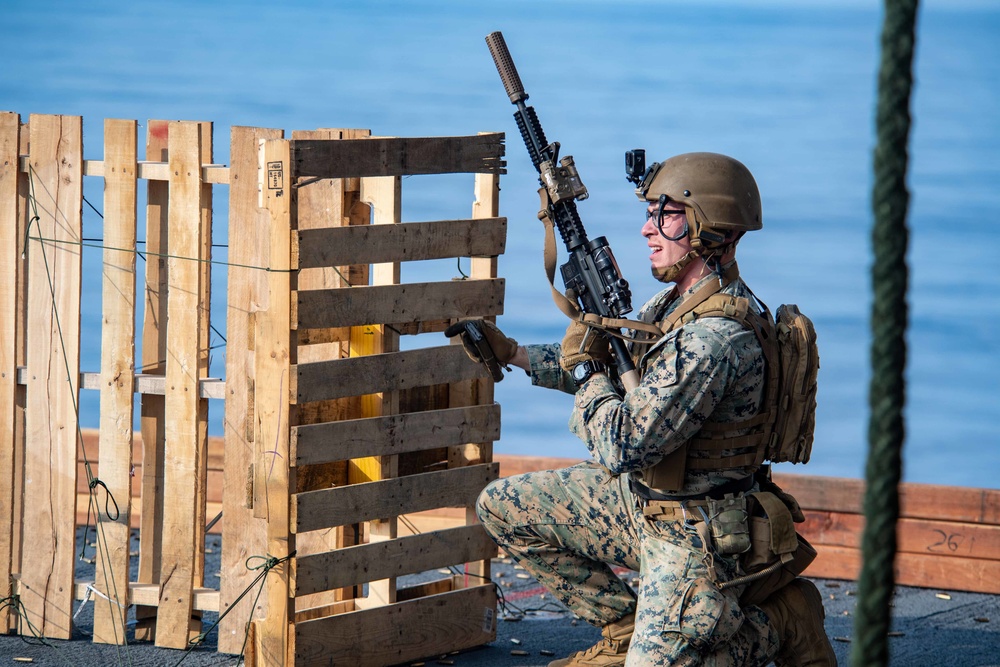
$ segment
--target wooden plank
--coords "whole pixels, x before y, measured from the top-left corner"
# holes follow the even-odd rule
[[[154,607],[159,604],[160,596],[160,586],[153,584],[146,584],[135,582],[128,582],[129,598],[136,604]],[[210,588],[198,587],[193,590],[193,610],[219,612],[219,591]],[[81,601],[88,599],[93,599],[93,591],[87,590],[95,586],[94,582],[78,580],[74,583],[75,589],[74,600]]]
[[[144,161],[137,162],[138,178],[149,181],[168,181],[170,172],[169,163],[164,161]],[[201,164],[202,182],[212,184],[230,184],[230,168],[221,164]],[[105,177],[106,163],[101,160],[83,160],[83,174],[86,176]],[[27,161],[26,156],[21,156],[21,172],[27,172]]]
[[[398,599],[400,602],[443,593],[464,588],[461,584],[461,575],[450,576],[432,580],[399,589]]]
[[[254,392],[255,452],[255,514],[266,519],[267,554],[279,559],[287,558],[295,549],[295,540],[290,531],[289,517],[290,493],[295,484],[288,462],[288,427],[295,422],[296,416],[288,400],[288,381],[291,364],[295,362],[295,338],[289,327],[290,294],[296,283],[290,264],[290,240],[296,214],[296,193],[293,184],[288,140],[262,140],[260,183],[264,206],[269,213],[267,266],[271,269],[266,276],[267,309],[255,313],[255,332],[254,377],[267,380],[256,384]],[[264,667],[285,665],[291,652],[289,625],[294,617],[289,563],[284,562],[271,570],[265,580],[267,618],[253,623],[256,644],[254,650],[258,664]]]
[[[168,278],[167,256],[169,252],[168,229],[169,186],[165,180],[147,182],[145,266],[144,304],[140,372],[145,375],[163,377],[165,384],[166,361]],[[140,538],[138,582],[159,584],[163,530],[163,481],[166,422],[163,395],[143,395],[140,400],[140,424],[143,445],[142,464],[142,494],[140,504]],[[169,121],[151,120],[147,122],[146,159],[167,162]],[[137,605],[135,610],[136,622],[135,639],[149,641],[155,640],[155,609]]]
[[[349,266],[328,265],[303,271],[298,259],[296,238],[302,233],[329,226],[347,226],[351,221],[348,200],[347,179],[309,179],[308,186],[297,188],[296,225],[297,232],[292,241],[292,266],[298,266],[297,283],[299,291],[345,287],[350,285],[351,271]],[[298,347],[296,354],[300,362],[316,361],[345,356],[349,353],[350,331],[346,328],[323,328],[297,333]],[[346,460],[330,465],[309,465],[296,468],[296,492],[347,484],[348,466]],[[297,553],[317,553],[342,548],[359,533],[351,527],[337,527],[327,531],[317,531],[297,537]],[[298,407],[299,424],[323,423],[356,416],[348,413],[361,407],[347,400],[333,400]],[[323,129],[308,131],[294,131],[291,139],[342,139],[345,133],[344,129]],[[309,601],[310,607],[320,607],[341,601],[355,593],[353,589],[327,591]],[[296,609],[300,608],[300,601],[295,600]],[[294,295],[291,302],[294,309]]]
[[[151,181],[168,181],[170,174],[169,162],[144,162],[139,163],[139,178]],[[216,164],[201,164],[201,170],[202,182],[209,184],[230,184],[230,169],[224,165]]]
[[[98,524],[98,542],[95,588],[104,597],[95,602],[93,640],[100,643],[124,644],[126,640],[126,611],[130,603],[128,597],[130,537],[133,398],[136,271],[136,197],[137,123],[133,120],[106,120],[104,129],[106,166],[104,200],[104,258],[102,300],[103,321],[101,351],[100,449],[99,458],[100,479],[117,506],[109,517],[107,503],[94,502]]]
[[[904,483],[899,486],[900,502],[900,515],[905,518],[920,518],[1000,525],[1000,490],[957,487],[914,483]],[[865,483],[861,480],[790,474],[775,474],[774,479],[783,488],[796,497],[802,508],[851,513],[863,513],[862,505]]]
[[[329,227],[299,230],[293,252],[297,252],[298,266],[303,269],[361,262],[370,263],[394,261],[410,261],[473,256],[493,256],[504,254],[508,219],[499,217],[481,219],[451,220],[424,222],[407,222],[391,228],[375,225],[359,227]]]
[[[307,465],[366,456],[381,456],[399,454],[475,441],[494,441],[500,436],[500,404],[493,404],[342,421],[294,427],[291,434],[292,459],[296,465]]]
[[[202,247],[200,221],[201,182],[200,178],[201,128],[198,123],[170,122],[168,131],[169,159],[172,174],[169,183],[168,235],[171,255],[168,259],[168,324],[165,407],[166,418],[165,437],[168,450],[164,459],[163,480],[163,537],[160,568],[161,598],[157,613],[156,646],[185,649],[192,612],[192,593],[195,583],[195,554],[201,550],[195,525],[199,461],[199,402],[197,388],[199,366],[200,290],[200,265],[195,261]]]
[[[18,177],[17,196],[18,213],[16,222],[17,236],[21,240],[17,246],[22,252],[16,263],[16,294],[15,355],[18,366],[26,365],[27,315],[27,241],[25,234],[32,217],[29,199],[31,189],[28,172],[22,172]],[[26,384],[15,389],[14,422],[14,498],[12,515],[16,518],[12,541],[12,563],[17,564],[21,562],[24,530],[23,516],[24,478],[26,450]],[[30,153],[29,141],[30,133],[26,123],[22,123],[20,131],[20,153],[25,156]],[[13,613],[9,617],[11,623],[8,627],[11,632],[17,632],[20,617]]]
[[[504,279],[486,279],[392,285],[376,285],[323,290],[296,291],[292,319],[297,328],[324,328],[361,325],[372,323],[407,323],[439,319],[497,315],[503,313]]]
[[[495,592],[492,583],[403,602],[394,605],[300,622],[295,625],[295,666],[302,667],[315,665],[348,664],[363,667],[373,667],[400,663],[481,645],[494,640],[496,630]]]
[[[342,226],[350,223],[345,211],[345,179],[309,179],[308,187],[298,187],[296,237],[306,234],[327,226]],[[312,361],[346,356],[349,334],[345,329],[331,328],[311,331],[304,335],[299,334],[299,361]],[[299,291],[332,289],[349,286],[348,267],[327,264],[298,272],[297,282]],[[337,403],[324,403],[312,406],[307,410],[300,411],[300,420],[304,423],[321,422],[341,418],[345,406]],[[292,135],[293,140],[304,139],[340,139],[344,131],[337,129],[307,131],[295,131]],[[297,256],[297,242],[293,238],[292,249],[292,265],[302,269]],[[295,303],[294,296],[292,302],[294,309]]]
[[[344,599],[332,603],[313,606],[309,606],[299,609],[297,608],[295,614],[295,623],[300,623],[307,620],[313,620],[347,612],[355,611],[355,599]]]
[[[899,553],[894,562],[895,582],[899,585],[955,591],[966,591],[1000,595],[1000,560],[964,559],[935,555]],[[862,553],[860,549],[815,544],[818,554],[817,558],[804,573],[805,576],[848,580],[858,580],[862,562]]]
[[[24,524],[31,527],[32,539],[24,541],[21,573],[22,601],[26,618],[45,637],[68,639],[71,635],[71,618],[75,528],[77,418],[80,330],[82,199],[82,119],[78,116],[32,115],[30,121],[32,212],[38,216],[29,231],[28,256],[28,318],[27,365],[29,372],[27,389]]]
[[[937,521],[925,519],[900,519],[897,523],[897,552],[946,556],[964,559],[969,558],[996,560],[1000,554],[1000,526],[959,522]],[[796,528],[812,543],[860,548],[862,531],[865,523],[864,515],[807,510],[806,521]]]
[[[372,356],[296,365],[293,370],[292,394],[299,403],[349,396],[370,394],[388,390],[398,390],[475,378],[485,376],[487,372],[481,365],[470,360],[460,346],[441,346]]]
[[[191,590],[192,610],[217,612],[219,608],[219,592],[210,588],[198,587]],[[152,605],[163,601],[159,585],[130,583],[130,595],[136,604]]]
[[[0,254],[0,363],[0,597],[9,598],[11,593],[11,576],[15,570],[15,524],[20,524],[20,517],[15,512],[15,467],[17,443],[15,421],[18,385],[16,376],[18,342],[18,267],[20,263],[20,247],[23,241],[18,234],[18,190],[19,174],[16,167],[20,144],[20,115],[9,112],[0,112]],[[10,628],[16,616],[11,608],[5,605],[0,611],[0,628],[4,631]]]
[[[200,244],[198,252],[199,287],[198,306],[201,310],[198,322],[198,382],[208,378],[211,358],[212,335],[211,326],[211,298],[213,198],[212,184],[202,182],[200,196]],[[195,545],[203,545],[205,538],[206,514],[208,429],[209,403],[196,392],[198,411],[197,438],[197,481],[195,489]],[[202,121],[200,161],[204,164],[213,162],[213,122]],[[195,551],[194,570],[194,586],[203,586],[205,562],[203,549],[198,547]],[[192,622],[189,634],[189,640],[196,638],[201,630],[200,622]]]
[[[253,390],[254,386],[253,323],[253,303],[260,303],[266,287],[264,271],[245,267],[266,266],[264,249],[269,223],[268,211],[260,207],[258,194],[259,140],[281,138],[281,130],[233,126],[231,131],[230,166],[232,176],[229,201],[229,262],[227,285],[226,350],[226,391],[224,427],[225,452],[222,499],[224,516],[220,579],[220,611],[227,611],[256,576],[256,572],[247,569],[244,564],[249,556],[267,553],[266,532],[261,521],[253,517],[253,493],[247,491],[254,459]],[[217,646],[221,653],[238,654],[241,650],[247,625],[254,616],[261,618],[266,616],[266,600],[260,600],[256,609],[248,605],[239,606],[220,620]]]
[[[359,199],[369,205],[371,213],[371,225],[389,229],[397,229],[401,221],[401,178],[397,176],[361,178],[359,184]],[[351,356],[360,351],[367,355],[399,352],[399,336],[393,328],[376,319],[377,326],[351,327]],[[398,456],[382,456],[356,459],[348,463],[348,483],[381,480],[398,477]],[[397,414],[399,410],[399,391],[387,386],[376,393],[362,397],[362,417],[372,417]],[[359,605],[391,604],[396,601],[396,578],[383,579],[369,583],[367,598],[358,601]],[[369,542],[373,543],[398,537],[398,519],[388,514],[386,518],[378,517],[368,523]],[[394,286],[400,283],[400,262],[384,262],[371,265],[371,277],[373,286]],[[357,340],[359,333],[364,339],[362,348]]]
[[[373,222],[372,205],[362,198],[362,181],[358,178],[321,180],[299,190],[298,229],[345,226],[367,228]],[[297,351],[299,363],[349,356],[359,356],[384,351],[383,327],[367,326],[351,328],[310,329],[296,332],[300,346]],[[297,467],[296,491],[330,487],[395,472],[392,468],[382,467],[381,461],[366,459],[362,461],[336,462],[331,469],[329,465]],[[358,396],[315,402],[298,407],[300,424],[319,423],[381,414],[384,407],[395,413],[393,404],[377,395],[364,397]],[[350,525],[305,534],[296,538],[300,553],[313,553],[347,546],[371,538],[370,526]],[[298,271],[299,290],[308,285],[303,281],[319,271],[327,286],[368,285],[372,273],[370,265],[347,258],[350,264]],[[311,596],[309,600],[296,601],[296,607],[307,604],[314,609],[336,601],[362,596],[362,589],[352,587]],[[308,133],[297,133],[293,138],[357,139],[370,136],[370,130],[324,129]],[[388,594],[387,586],[375,586],[377,594]],[[330,341],[328,346],[316,346],[302,343]],[[385,222],[387,209],[382,206],[378,218]],[[297,265],[296,249],[293,244],[293,265]],[[311,472],[317,469],[324,469],[318,477]],[[327,482],[322,486],[316,485],[313,480]],[[302,208],[303,197],[307,201],[308,207]]]
[[[322,179],[318,181],[311,179],[305,184],[297,189],[297,223],[292,245],[292,263],[300,269],[307,268],[302,265],[298,256],[299,239],[304,235],[308,236],[329,226],[340,227],[347,224],[344,208],[345,187],[345,179]],[[319,270],[300,272],[298,280],[299,290],[327,289],[345,286],[347,282],[347,274],[336,265],[354,263],[353,257],[348,256],[345,262],[315,264],[311,267]],[[331,129],[327,130],[293,131],[292,140],[309,139],[341,139],[343,134],[342,130]]]
[[[449,387],[450,405],[457,406],[494,403],[494,388],[492,378],[481,378],[454,383]],[[492,174],[476,174],[475,195],[472,214],[474,218],[490,219],[498,214],[499,206],[499,176]],[[492,441],[482,441],[452,446],[448,451],[450,467],[465,465],[492,460]],[[470,272],[472,280],[486,280],[495,279],[498,268],[496,257],[472,257],[470,261]],[[476,520],[471,507],[468,520],[472,522]],[[456,319],[474,314],[470,312],[455,316]],[[452,345],[460,344],[459,338],[453,338]],[[490,319],[495,321],[495,315],[500,313],[489,313]],[[499,297],[502,304],[503,295]]]
[[[478,559],[487,559],[496,555],[496,545],[480,526],[467,526],[350,547],[326,553],[299,557],[296,561],[296,596],[369,582],[378,579],[401,576]]]
[[[491,219],[499,214],[499,174],[476,174],[472,215],[475,219]],[[494,383],[492,378],[479,378],[452,384],[449,388],[449,401],[452,406],[483,404],[494,404]],[[459,467],[493,460],[493,439],[480,439],[450,446],[447,450],[449,467]],[[497,257],[471,257],[470,262],[470,275],[473,280],[493,279],[497,276],[498,266]],[[485,559],[470,565],[470,573],[489,581],[490,575],[490,559]],[[469,506],[466,510],[466,524],[479,523],[474,506]],[[459,344],[454,339],[452,344]]]
[[[505,173],[503,133],[494,133],[472,136],[419,138],[381,138],[329,140],[300,140],[292,142],[292,154],[297,176],[304,178],[374,177],[427,174],[464,173],[482,172],[489,173]]]
[[[440,333],[446,330],[452,323],[448,320],[435,320],[431,321],[408,323],[398,323],[394,326],[401,335],[417,335],[423,333]]]
[[[133,376],[133,385],[135,393],[140,394],[164,395],[166,378],[162,375],[153,375],[138,373]],[[218,378],[199,378],[198,383],[198,398],[226,400],[226,381]],[[99,390],[101,386],[100,373],[88,372],[80,372],[80,388]]]
[[[498,475],[498,464],[491,463],[403,477],[295,494],[292,504],[292,523],[297,533],[314,530],[442,507],[463,507],[473,505],[480,491]]]

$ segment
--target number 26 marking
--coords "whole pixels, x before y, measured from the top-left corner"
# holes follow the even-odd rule
[[[965,536],[958,533],[947,533],[939,528],[932,531],[937,534],[940,538],[935,542],[931,544],[927,547],[928,551],[942,551],[946,549],[951,552],[956,552],[962,546],[965,541]],[[970,551],[974,541],[973,537],[969,542],[969,547]]]

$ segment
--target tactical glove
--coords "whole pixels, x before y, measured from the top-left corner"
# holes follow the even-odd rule
[[[610,347],[606,336],[598,330],[575,320],[570,323],[562,340],[560,364],[565,371],[570,372],[578,364],[589,359],[609,364],[611,359]]]
[[[499,366],[507,367],[519,347],[517,341],[505,335],[497,326],[488,320],[463,320],[449,326],[444,333],[449,338],[459,335],[466,353],[472,360],[486,365],[495,381],[499,382],[504,378]]]

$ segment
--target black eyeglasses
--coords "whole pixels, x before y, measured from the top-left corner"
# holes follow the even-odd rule
[[[673,215],[684,215],[686,210],[677,210],[665,209],[657,212],[651,212],[647,210],[646,215],[646,219],[648,220],[654,216],[663,217],[667,217]]]

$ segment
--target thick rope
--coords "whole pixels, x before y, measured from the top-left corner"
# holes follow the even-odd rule
[[[854,666],[889,664],[888,637],[891,619],[890,604],[895,584],[893,567],[896,549],[896,524],[899,514],[898,486],[901,476],[902,449],[904,438],[905,371],[908,273],[905,257],[908,243],[907,214],[909,196],[906,183],[914,43],[918,0],[886,0],[882,35],[876,123],[877,143],[874,155],[873,226],[874,259],[872,273],[874,291],[872,326],[869,439],[864,506],[866,522],[862,540],[863,564],[861,572],[851,660]]]

